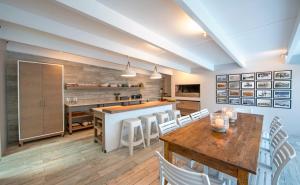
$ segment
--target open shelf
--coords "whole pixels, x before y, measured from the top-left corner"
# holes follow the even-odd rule
[[[126,90],[130,89],[134,90],[138,90],[142,88],[143,87],[106,87],[90,86],[65,86],[65,89],[70,90],[122,90],[122,89]]]

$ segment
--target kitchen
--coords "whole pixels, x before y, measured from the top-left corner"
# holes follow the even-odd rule
[[[149,1],[145,0],[99,0],[83,1],[61,0],[5,0],[0,3],[0,184],[10,185],[15,184],[146,184],[198,184],[217,184],[260,185],[259,180],[266,179],[266,184],[299,184],[299,141],[299,109],[300,80],[299,51],[300,5],[298,0],[279,1],[219,2],[210,1],[162,0]],[[278,157],[285,163],[271,165]],[[172,173],[166,170],[166,165]]]

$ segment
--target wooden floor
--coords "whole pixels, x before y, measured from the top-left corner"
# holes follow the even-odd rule
[[[154,150],[161,150],[161,144],[157,143],[146,149],[138,148],[130,158],[128,155],[128,149],[124,148],[108,154],[102,153],[99,144],[93,142],[91,130],[74,133],[73,135],[66,135],[64,138],[58,137],[26,144],[22,147],[14,146],[10,147],[8,151],[8,155],[4,157],[0,163],[0,185],[29,185],[44,184],[49,185],[53,184],[62,185],[75,184],[86,185],[84,184],[92,185],[107,184],[114,185],[118,184],[126,185],[141,184],[139,185],[158,184],[159,179],[158,170],[158,162],[154,154]],[[290,163],[281,179],[280,184],[285,185],[296,185],[300,184],[300,154],[291,164]],[[296,138],[290,141],[297,149],[299,155],[300,153],[300,138]]]

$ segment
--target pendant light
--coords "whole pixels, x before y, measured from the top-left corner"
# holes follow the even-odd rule
[[[133,70],[131,68],[129,60],[129,58],[127,55],[128,61],[126,68],[123,72],[124,73],[120,75],[123,77],[135,77],[136,76],[136,72]]]
[[[156,64],[153,72],[151,76],[150,75],[150,79],[161,79],[162,77],[162,75],[158,72]]]

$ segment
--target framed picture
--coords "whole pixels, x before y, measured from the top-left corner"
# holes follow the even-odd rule
[[[256,104],[255,103],[255,99],[253,98],[242,98],[242,105],[251,106],[255,106]]]
[[[216,81],[219,82],[226,82],[227,80],[227,75],[216,75]]]
[[[272,107],[272,99],[265,99],[261,98],[263,99],[257,99],[257,106],[260,107]]]
[[[256,84],[256,88],[259,89],[271,89],[272,87],[272,81],[257,81]]]
[[[229,92],[229,96],[234,96],[235,97],[240,96],[240,90],[234,90],[230,89]]]
[[[282,80],[280,81],[274,81],[274,89],[291,89],[291,81],[289,80],[284,80],[286,81]]]
[[[217,86],[216,84],[217,88],[218,89],[226,89],[227,87],[227,82],[217,82]]]
[[[274,80],[287,80],[292,79],[292,70],[285,70],[281,71],[274,71]]]
[[[216,103],[219,104],[228,104],[228,99],[225,97],[217,97],[216,99]]]
[[[240,89],[240,82],[238,81],[234,81],[236,82],[229,82],[228,85],[229,89]]]
[[[255,79],[255,73],[245,73],[241,74],[242,76],[242,80],[245,81],[254,81]]]
[[[220,89],[222,90],[217,90],[216,94],[218,98],[219,97],[227,97],[228,95],[228,93],[226,89]]]
[[[270,72],[257,72],[256,75],[256,80],[272,80],[272,71],[268,71]]]
[[[287,99],[285,98],[290,99],[291,97],[291,90],[274,90],[273,95],[274,98],[279,99]]]
[[[256,90],[256,97],[259,98],[271,98],[272,96],[272,90]]]
[[[239,98],[229,98],[229,104],[236,105],[240,105],[241,103],[241,99]]]
[[[243,80],[242,84],[242,88],[245,89],[254,89],[255,88],[254,81],[250,81],[244,82]]]
[[[255,97],[255,91],[253,90],[242,90],[242,97],[246,97],[253,98]]]
[[[287,99],[289,100],[282,100],[274,99],[273,103],[273,107],[276,108],[292,109],[291,108],[291,100]]]
[[[228,78],[229,78],[229,81],[240,81],[240,76],[241,78],[240,74],[230,74]]]

